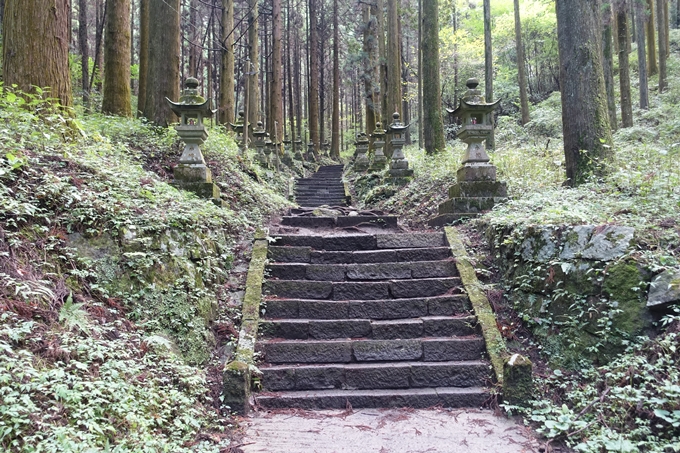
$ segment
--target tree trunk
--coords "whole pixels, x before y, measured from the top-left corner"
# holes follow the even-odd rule
[[[425,151],[429,154],[434,154],[445,150],[445,145],[441,107],[441,96],[439,62],[439,47],[438,0],[422,0],[422,16],[423,20],[422,27],[422,76],[424,81],[423,88],[423,139]]]
[[[179,0],[150,0],[149,17],[149,37],[147,83],[145,103],[143,114],[147,119],[160,126],[166,126],[175,121],[175,117],[167,103],[166,97],[176,102],[179,98],[180,36],[180,7]]]
[[[630,81],[628,53],[626,43],[628,39],[627,12],[627,5],[623,3],[618,5],[617,10],[617,27],[618,25],[617,35],[619,43],[619,51],[618,55],[620,84],[621,106],[622,128],[633,127],[632,105]]]
[[[524,52],[521,30],[521,21],[520,17],[519,0],[514,0],[515,31],[518,66],[518,78],[520,98],[521,120],[523,126],[530,121],[529,107],[527,91],[527,87],[525,63]],[[610,30],[610,39],[611,37],[611,28]]]
[[[273,0],[272,5],[272,79],[271,84],[272,88],[271,93],[271,112],[273,124],[274,136],[272,139],[277,145],[283,140],[283,82],[282,72],[283,68],[282,53],[282,28],[281,5],[281,0]]]
[[[105,52],[105,62],[106,60],[104,87],[102,106],[102,112],[122,116],[131,116],[130,64],[130,48],[131,44],[130,29],[130,0],[109,1],[106,25]]]
[[[35,93],[35,87],[44,88],[49,86],[49,97],[56,98],[63,108],[72,105],[71,79],[68,64],[68,46],[69,38],[68,19],[69,13],[67,0],[6,0],[3,21],[3,78],[5,87],[10,87],[15,83],[20,90],[29,93]]]
[[[89,48],[88,43],[87,8],[88,0],[79,0],[79,35],[78,39],[81,56],[81,83],[83,104],[86,110],[89,110]]]
[[[221,63],[219,99],[219,111],[218,116],[220,124],[227,125],[234,122],[235,105],[234,86],[234,78],[235,74],[234,63],[234,4],[233,0],[222,0],[222,9],[221,48]]]
[[[387,104],[387,53],[385,35],[385,26],[384,7],[385,5],[383,0],[376,0],[376,11],[377,27],[376,31],[378,43],[379,63],[379,100],[380,107],[379,112],[384,129],[391,117]]]
[[[418,0],[418,29],[417,54],[418,76],[418,91],[417,95],[418,113],[418,148],[423,149],[424,128],[423,121],[424,112],[423,111],[423,79],[422,68],[423,70],[422,61],[422,35],[423,29],[422,4],[422,0]],[[454,21],[455,17],[456,0],[452,1],[454,12]],[[454,49],[454,58],[455,60],[455,47]],[[454,35],[455,33],[455,23],[454,25]],[[454,71],[456,62],[454,61]]]
[[[654,0],[647,0],[647,5],[649,13],[646,23],[646,30],[647,34],[646,38],[647,42],[647,60],[648,74],[650,77],[658,73],[657,58],[654,27],[655,15],[655,9]]]
[[[364,93],[366,112],[366,119],[365,130],[367,134],[371,134],[375,129],[378,114],[375,102],[376,99],[374,86],[376,82],[375,78],[375,71],[377,64],[377,57],[378,51],[377,44],[376,19],[371,10],[376,8],[371,4],[363,4],[363,35],[364,69],[362,78],[364,82]]]
[[[333,90],[332,109],[331,132],[331,145],[330,156],[334,159],[339,159],[340,155],[340,78],[339,49],[338,13],[338,0],[333,0]]]
[[[645,33],[639,32],[637,38],[638,66],[639,80],[640,108],[646,110],[649,106],[648,76],[647,71],[645,44]],[[635,1],[634,6],[634,15],[637,29],[642,31],[644,28],[645,15],[644,6],[641,2]]]
[[[93,72],[91,76],[90,88],[94,85],[99,92],[101,93],[104,70],[104,53],[103,49],[104,33],[108,3],[104,0],[96,0],[96,15],[95,52],[95,59],[93,68]]]
[[[386,118],[391,118],[392,113],[396,112],[401,113],[401,60],[398,23],[399,19],[399,4],[397,0],[388,0],[387,7],[388,14],[387,41],[387,110],[385,113]],[[434,85],[434,80],[431,84]]]
[[[292,26],[291,24],[293,13],[291,6],[291,0],[287,0],[287,43],[286,47],[287,59],[287,73],[289,98],[288,96],[289,104],[289,111],[290,133],[291,148],[294,155],[296,149],[295,140],[296,140],[295,117],[294,90],[294,86],[292,72],[292,56],[291,58],[293,43],[291,42],[292,34]]]
[[[600,46],[601,39],[600,0],[556,0],[556,9],[559,53],[564,146],[568,184],[573,186],[586,182],[591,175],[601,175],[605,173],[605,166],[612,153],[612,139],[607,108],[605,83],[601,59],[602,52]]]
[[[612,23],[618,24],[618,22],[612,13],[612,5],[607,5],[603,10],[603,21],[604,25],[603,32],[603,67],[607,98],[607,103],[610,120],[610,125],[613,131],[617,128],[617,122],[616,103],[614,86],[613,67],[613,59],[612,44],[613,40]],[[618,43],[616,48],[619,48]]]
[[[148,51],[149,41],[149,0],[140,0],[139,21],[140,21],[139,40],[139,80],[138,93],[137,116],[143,116],[142,112],[145,106],[147,86],[148,61],[149,55]]]
[[[484,32],[485,54],[485,97],[487,102],[492,102],[494,98],[493,93],[493,57],[492,46],[491,23],[490,0],[484,0],[483,6],[484,12]],[[495,149],[495,133],[493,128],[486,141],[486,149]],[[491,124],[494,125],[494,116],[491,114]]]
[[[249,66],[244,70],[248,76],[248,92],[247,121],[255,126],[259,120],[259,57],[258,34],[258,17],[259,13],[257,0],[248,0],[248,34]]]
[[[318,21],[317,0],[309,0],[309,21],[310,25],[309,44],[308,50],[309,54],[309,96],[308,101],[309,109],[308,122],[309,126],[310,140],[314,145],[314,152],[318,153],[320,144],[319,139],[319,78],[320,67],[319,66],[319,52]]]
[[[657,0],[657,20],[658,38],[659,70],[659,93],[664,92],[667,86],[667,48],[665,10],[665,0]]]

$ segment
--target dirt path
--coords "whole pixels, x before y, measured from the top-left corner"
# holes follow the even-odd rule
[[[359,409],[354,411],[320,411],[286,410],[258,413],[243,419],[242,423],[245,433],[241,448],[246,453],[442,453],[465,452],[504,453],[540,453],[540,445],[531,430],[505,417],[497,417],[489,410],[407,409]]]

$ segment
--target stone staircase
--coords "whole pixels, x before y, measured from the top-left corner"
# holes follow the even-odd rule
[[[490,365],[484,357],[485,345],[471,310],[470,302],[462,290],[455,263],[443,233],[372,233],[354,234],[339,230],[324,233],[279,235],[270,247],[267,277],[264,287],[266,297],[257,348],[262,354],[265,363],[260,364],[262,391],[255,394],[256,402],[263,408],[291,408],[322,409],[353,407],[480,407],[489,396],[485,386],[491,379]]]
[[[324,205],[333,206],[346,206],[347,202],[344,185],[342,181],[343,165],[320,166],[318,171],[309,178],[300,178],[296,180],[295,193],[296,202],[299,206],[312,207],[316,207]]]

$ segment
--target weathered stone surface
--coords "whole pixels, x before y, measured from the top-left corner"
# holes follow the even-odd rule
[[[310,263],[311,247],[286,247],[270,246],[268,250],[269,259],[274,262]]]
[[[304,300],[300,300],[297,305],[299,306],[299,318],[316,319],[348,319],[348,313],[349,303],[345,301],[326,301]]]
[[[411,387],[475,387],[484,385],[484,381],[491,378],[490,367],[488,363],[480,361],[468,361],[464,362],[454,361],[448,362],[429,362],[412,363],[410,367],[411,372],[410,381]]]
[[[310,280],[325,281],[345,281],[345,266],[338,264],[311,264],[306,267],[306,278]]]
[[[522,258],[527,261],[547,262],[556,257],[558,240],[556,236],[553,228],[547,227],[542,228],[532,229],[528,231],[528,236],[521,245]]]
[[[579,225],[572,228],[564,233],[564,245],[559,257],[563,260],[571,260],[579,257],[587,245],[591,235],[595,228],[594,226],[586,225]]]
[[[371,250],[376,248],[376,240],[375,236],[369,235],[349,235],[345,236],[332,236],[324,238],[323,247],[326,250],[334,251],[351,250]]]
[[[401,233],[399,234],[380,234],[376,236],[377,247],[383,249],[415,248],[428,247],[440,247],[446,245],[445,239],[443,233]]]
[[[347,365],[345,373],[347,388],[352,389],[387,389],[408,388],[410,372],[408,365],[386,363],[388,364],[373,364],[369,365],[361,364],[355,364]]]
[[[310,247],[314,249],[323,249],[324,240],[323,236],[316,236],[294,235],[278,235],[274,237],[275,240],[272,245],[279,246],[301,246]]]
[[[357,361],[377,361],[400,360],[417,360],[421,358],[423,354],[421,340],[409,339],[411,340],[369,340],[355,341],[353,344],[353,352],[354,356]]]
[[[406,263],[378,263],[376,264],[351,264],[347,266],[347,278],[350,280],[376,280],[399,279],[406,279],[411,278],[411,266]]]
[[[318,299],[326,299],[330,296],[334,286],[331,282],[311,281],[285,280],[268,280],[263,285],[266,293],[280,297],[285,298]]]
[[[386,282],[341,282],[333,284],[333,300],[374,300],[385,299],[389,297],[389,293],[390,283]]]
[[[407,339],[418,338],[423,335],[423,321],[420,319],[406,319],[402,320],[390,320],[374,321],[371,323],[372,329],[372,338],[377,339]]]
[[[261,343],[267,363],[343,363],[350,362],[352,358],[352,343],[348,341],[308,341],[285,340],[281,341],[265,341]]]
[[[235,361],[228,364],[225,368],[223,376],[222,399],[223,404],[227,406],[232,410],[240,414],[247,414],[250,406],[249,401],[251,389],[251,375],[249,366],[246,362]]]
[[[261,308],[265,315],[272,318],[299,318],[298,300],[294,299],[271,299],[262,303]]]
[[[412,278],[427,278],[448,277],[457,276],[458,274],[454,260],[444,260],[442,261],[426,261],[414,262],[409,265],[412,274]]]
[[[336,219],[336,224],[338,228],[342,228],[360,225],[372,225],[385,228],[397,228],[397,216],[343,216]]]
[[[477,332],[475,317],[465,317],[431,316],[422,318],[424,326],[424,331],[423,335],[429,337],[447,337],[473,335]]]
[[[423,353],[423,360],[428,362],[445,361],[473,360],[478,359],[484,350],[484,341],[480,338],[436,338],[432,339],[422,339]]]
[[[634,228],[610,225],[608,225],[603,228],[597,228],[594,232],[585,248],[581,254],[581,258],[605,261],[612,260],[621,256],[627,251],[634,236]]]
[[[394,298],[402,298],[425,297],[442,295],[454,289],[459,288],[460,284],[460,279],[453,277],[448,278],[418,279],[396,281],[390,282],[390,292]]]
[[[472,197],[507,197],[507,186],[506,182],[500,181],[462,181],[449,188],[449,198]]]
[[[295,388],[298,390],[315,390],[341,388],[345,380],[344,376],[345,372],[343,366],[324,365],[322,366],[302,366],[295,369]]]
[[[415,299],[397,299],[366,301],[353,301],[349,302],[349,318],[374,319],[399,319],[425,316],[428,312],[428,301],[425,297]]]
[[[282,216],[281,225],[304,228],[331,228],[335,227],[335,217],[321,217],[311,216],[307,217],[299,216]]]
[[[672,303],[680,302],[680,269],[669,269],[654,277],[650,285],[647,302],[647,307],[656,309],[664,307]]]
[[[428,299],[428,312],[430,316],[451,316],[470,312],[471,308],[470,302],[467,296],[463,294],[456,295],[436,297]]]
[[[285,320],[261,320],[259,325],[261,334],[265,337],[275,337],[289,339],[307,339],[309,336],[309,331],[310,329],[308,320],[292,319],[287,319]]]
[[[471,165],[469,166],[464,166],[458,169],[457,174],[457,181],[496,181],[496,167],[492,165]]]
[[[274,366],[276,367],[261,367],[259,368],[262,374],[261,382],[264,390],[267,391],[272,391],[293,390],[296,388],[295,383],[295,370],[291,368]]]
[[[403,249],[396,250],[397,260],[392,260],[395,261],[405,262],[420,261],[427,261],[444,260],[451,257],[451,252],[449,247],[435,247],[431,248],[425,248]]]
[[[394,262],[398,261],[397,258],[397,251],[393,250],[373,250],[371,251],[359,251],[353,252],[351,259],[353,263],[383,263]]]
[[[503,401],[507,402],[514,405],[523,403],[531,399],[534,391],[534,387],[532,377],[532,364],[530,360],[519,354],[514,354],[504,362],[503,371]]]
[[[491,210],[495,204],[505,201],[505,198],[499,197],[476,197],[474,198],[452,198],[440,204],[438,210],[439,214],[458,213],[466,213],[475,214]]]
[[[353,338],[369,337],[371,331],[371,324],[368,320],[352,319],[338,320],[311,320],[309,323],[309,334],[311,338],[318,339]]]
[[[272,263],[267,266],[268,277],[287,280],[305,280],[307,264],[296,264],[288,263],[282,264],[276,263]]]
[[[313,264],[341,264],[348,263],[352,262],[352,251],[312,251],[310,257],[310,262]]]

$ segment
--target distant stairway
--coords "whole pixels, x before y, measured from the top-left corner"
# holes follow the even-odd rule
[[[355,407],[480,407],[489,396],[485,386],[491,379],[490,365],[483,357],[484,341],[477,328],[469,300],[463,291],[454,261],[443,233],[350,234],[332,229],[324,235],[277,235],[276,241],[269,249],[268,279],[265,284],[265,315],[260,324],[261,336],[257,343],[265,362],[258,366],[262,372],[262,392],[255,394],[257,403],[264,408],[286,408],[321,409]]]
[[[334,165],[330,166],[321,166],[317,172],[309,178],[300,178],[296,180],[295,193],[296,200],[299,206],[310,207],[316,207],[324,205],[333,206],[346,206],[347,202],[344,185],[342,181],[343,165]]]

